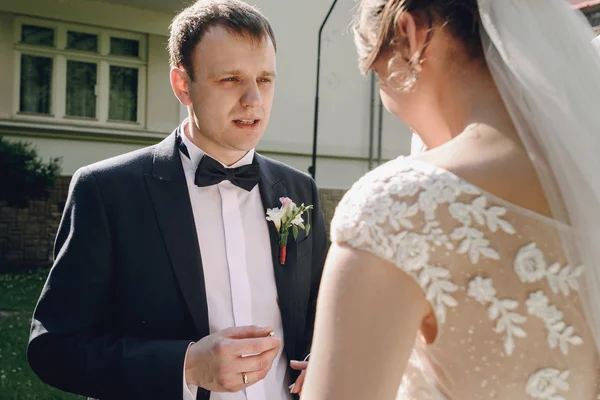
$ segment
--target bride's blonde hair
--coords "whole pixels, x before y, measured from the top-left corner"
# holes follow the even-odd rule
[[[484,57],[479,34],[479,16],[477,4],[477,0],[360,0],[354,23],[355,42],[357,47],[361,72],[365,74],[371,70],[374,64],[383,52],[392,50],[399,39],[396,30],[399,19],[403,12],[408,11],[414,16],[418,23],[438,24],[443,27],[448,27],[453,34],[463,43],[468,56],[474,58]],[[417,60],[406,60],[412,62],[422,62],[423,50]]]

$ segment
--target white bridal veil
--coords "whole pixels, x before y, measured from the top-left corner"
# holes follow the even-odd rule
[[[588,22],[564,0],[478,0],[482,26],[482,37],[486,59],[499,89],[539,175],[555,218],[572,226],[576,240],[563,240],[570,266],[585,265],[585,270],[580,289],[588,322],[594,334],[597,348],[600,349],[600,57],[592,42],[595,34]]]

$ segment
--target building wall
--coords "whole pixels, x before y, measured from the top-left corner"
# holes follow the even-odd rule
[[[0,2],[0,77],[0,134],[12,140],[26,140],[36,145],[43,159],[58,157],[63,159],[62,175],[70,176],[82,166],[155,143],[166,137],[179,122],[179,103],[173,95],[169,81],[168,53],[166,48],[167,36],[163,35],[170,20],[165,13],[144,12],[131,8],[99,3],[85,6],[87,11],[78,20],[76,11],[86,2],[69,3],[46,0],[36,8],[32,6],[33,2]],[[99,26],[103,28],[115,28],[127,33],[128,22],[146,18],[153,25],[145,27],[160,34],[146,32],[147,62],[144,81],[147,95],[140,103],[145,117],[140,125],[124,124],[122,128],[117,127],[84,125],[79,122],[62,121],[24,118],[14,114],[14,104],[18,95],[18,71],[14,68],[18,55],[15,50],[15,40],[16,20],[24,15],[30,17],[49,16],[62,22],[75,23],[84,26]],[[8,8],[16,12],[1,12]],[[159,31],[155,23],[163,27]],[[112,13],[120,15],[114,19]],[[145,26],[136,22],[135,26]]]
[[[54,243],[62,212],[67,195],[70,180],[67,176],[58,180],[57,185],[50,195],[49,200],[41,200],[31,201],[28,207],[20,208],[10,207],[0,201],[0,273],[9,270],[31,267],[47,267],[52,264]],[[328,232],[335,209],[345,192],[344,190],[322,189],[319,192],[321,206],[325,217],[325,225]]]
[[[171,90],[168,77],[168,63],[166,47],[166,35],[173,13],[146,10],[115,4],[86,0],[21,0],[17,2],[0,0],[0,82],[0,89],[11,96],[0,96],[0,134],[34,141],[45,158],[62,156],[64,160],[64,175],[70,175],[80,166],[156,142],[171,132],[184,115]],[[11,110],[14,78],[14,31],[11,25],[12,15],[26,15],[148,34],[148,55],[146,119],[147,129],[143,132],[70,129],[68,125],[57,132],[40,126],[14,127],[15,118]],[[358,72],[352,35],[349,28],[355,0],[339,0],[323,32],[317,169],[317,182],[320,187],[345,189],[377,163],[369,162],[369,147],[377,158],[377,116],[375,112],[371,135],[371,101],[378,105],[378,93],[372,100],[370,81]],[[306,172],[311,164],[317,51],[317,31],[330,5],[320,0],[305,0],[301,2],[273,0],[254,1],[271,20],[278,40],[278,77],[275,102],[269,126],[257,150]],[[382,159],[388,159],[409,152],[410,135],[406,127],[384,110],[382,129]],[[176,0],[169,0],[173,10],[180,9],[184,3]]]
[[[61,0],[0,0],[0,10],[17,15],[24,15],[82,24],[135,32],[152,34],[164,36],[168,34],[168,27],[171,20],[171,13],[154,11],[147,9],[137,8],[116,4],[110,4],[102,1],[84,0],[71,0],[67,1]]]
[[[174,13],[190,2],[179,0],[166,0],[149,2],[116,0],[110,2],[83,0],[22,0],[18,1],[0,0],[0,94],[0,133],[15,138],[26,138],[36,144],[45,158],[63,156],[64,174],[69,176],[80,166],[154,143],[170,133],[186,114],[174,98],[169,84],[166,46],[168,27]],[[15,70],[13,43],[14,36],[13,15],[26,15],[148,34],[148,50],[146,132],[101,132],[92,130],[73,132],[68,128],[58,132],[43,131],[34,125],[27,127],[27,133],[10,126],[14,120],[12,110]],[[376,158],[378,145],[378,118],[371,122],[371,100],[378,106],[378,94],[372,100],[370,78],[359,75],[350,24],[355,6],[355,0],[339,0],[323,32],[320,79],[321,83],[318,132],[317,184],[321,187],[345,189],[377,163],[369,160],[369,152]],[[313,134],[317,49],[317,32],[332,2],[319,0],[305,0],[298,2],[287,0],[253,0],[270,19],[278,40],[278,77],[275,103],[270,124],[257,150],[305,172],[311,164]],[[406,126],[384,110],[382,125],[382,157],[384,161],[409,152],[410,134]],[[598,5],[584,10],[592,23],[600,21]],[[162,5],[163,11],[137,8],[115,3]]]
[[[590,23],[594,28],[596,32],[596,34],[600,34],[600,5],[593,5],[582,10]]]
[[[26,140],[32,143],[37,147],[42,158],[47,159],[58,157],[62,157],[62,176],[70,176],[81,166],[86,165],[112,157],[116,155],[136,150],[143,146],[135,144],[104,142],[94,142],[77,139],[58,139],[42,137],[27,137],[6,135],[5,138],[12,140]]]
[[[147,85],[148,89],[147,108],[148,112],[147,117],[148,130],[165,133],[170,133],[179,120],[179,103],[173,94],[169,79],[170,70],[168,59],[167,43],[169,39],[165,36],[153,35],[149,35],[148,46],[148,64]]]
[[[320,187],[335,188],[349,188],[353,182],[369,170],[370,107],[372,99],[377,107],[380,98],[375,91],[375,98],[371,98],[371,82],[359,73],[357,65],[357,56],[350,25],[355,7],[355,0],[339,0],[323,30],[321,59],[318,137],[317,181]],[[319,28],[330,7],[331,1],[311,0],[296,2],[273,0],[254,0],[270,19],[278,39],[278,80],[276,92],[276,102],[270,125],[261,144],[265,150],[289,149],[310,155],[312,151],[318,34]],[[409,152],[410,134],[405,126],[384,110],[382,129],[382,159],[393,158]],[[374,155],[377,156],[377,113],[374,114],[373,139]],[[311,163],[310,157],[305,157],[302,164],[291,164],[305,171]]]

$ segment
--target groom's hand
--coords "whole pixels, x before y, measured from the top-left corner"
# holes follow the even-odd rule
[[[271,367],[281,345],[281,339],[271,336],[272,328],[250,326],[229,328],[205,337],[190,346],[187,356],[185,368],[186,383],[195,385],[210,391],[219,392],[237,392],[265,378]],[[247,377],[247,383],[244,383],[244,373]]]

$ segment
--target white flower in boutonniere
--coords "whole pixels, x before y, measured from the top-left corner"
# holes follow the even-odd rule
[[[282,205],[280,208],[267,209],[267,215],[266,219],[273,222],[278,232],[278,243],[280,251],[280,264],[284,265],[286,261],[288,236],[291,228],[294,240],[297,240],[299,229],[304,229],[307,236],[310,230],[310,213],[307,213],[308,217],[308,221],[305,226],[302,215],[314,207],[311,205],[306,206],[302,204],[298,207],[292,200],[287,197],[283,197],[279,199]]]

